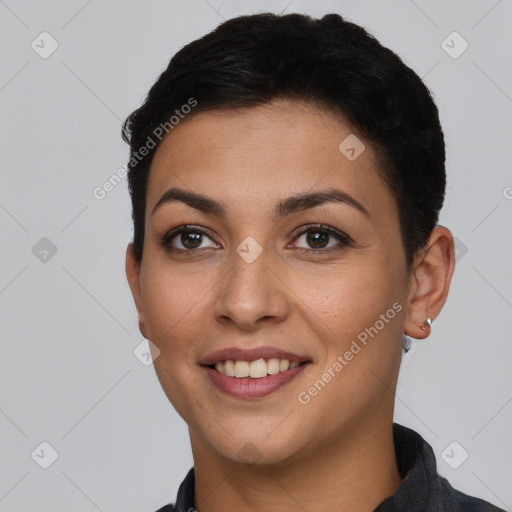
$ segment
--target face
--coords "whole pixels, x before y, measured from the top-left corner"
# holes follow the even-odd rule
[[[409,285],[396,202],[378,171],[371,147],[360,137],[356,141],[352,126],[316,106],[281,100],[260,107],[203,113],[184,119],[166,136],[155,154],[148,181],[143,260],[138,269],[128,253],[129,280],[139,314],[140,331],[161,351],[154,362],[159,381],[172,404],[189,425],[193,448],[233,460],[250,457],[269,463],[292,461],[333,446],[333,441],[349,437],[356,429],[391,417],[395,384],[399,366]],[[276,371],[283,358],[301,365],[263,377],[257,375]],[[249,362],[264,359],[252,365],[254,378],[228,376],[234,371],[243,376]],[[207,366],[228,359],[239,362],[218,364],[227,375]]]

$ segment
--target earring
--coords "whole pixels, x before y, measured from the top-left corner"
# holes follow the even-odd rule
[[[404,353],[407,353],[410,349],[412,344],[412,340],[411,339],[408,335],[404,333],[403,338],[402,345]],[[431,327],[432,323],[431,317],[427,317],[427,318],[423,323],[421,327],[422,330],[426,331],[426,330],[425,326],[429,328]]]
[[[424,327],[423,325],[422,327],[421,325],[421,329],[425,331],[426,330],[425,327],[424,326],[426,326],[429,328],[431,327],[432,323],[432,321],[430,317],[426,317],[428,318],[423,322]]]
[[[407,353],[410,349],[411,348],[412,342],[411,338],[404,333],[403,336],[402,346],[403,348],[404,353]]]

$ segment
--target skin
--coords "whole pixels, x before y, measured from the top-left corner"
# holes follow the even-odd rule
[[[205,112],[184,118],[162,141],[153,160],[148,183],[143,256],[140,266],[135,260],[131,243],[126,250],[126,272],[137,310],[140,332],[161,351],[153,363],[164,391],[189,428],[196,477],[195,506],[199,512],[233,510],[311,511],[372,510],[395,491],[401,480],[396,463],[392,435],[394,395],[401,358],[402,334],[425,339],[431,332],[423,323],[428,316],[434,321],[445,303],[454,267],[453,235],[440,225],[432,232],[428,248],[418,251],[409,271],[406,266],[396,201],[378,171],[370,144],[364,141],[366,148],[355,161],[349,161],[337,147],[354,129],[342,119],[315,105],[278,99],[261,107]],[[211,352],[228,347],[250,348],[270,345],[307,357],[313,362],[292,381],[261,399],[233,398],[214,386],[197,361]],[[297,399],[299,393],[307,390],[350,348],[352,341],[397,302],[403,307],[306,406]],[[368,216],[349,204],[330,202],[292,213],[277,221],[272,216],[275,203],[294,194],[322,191],[330,188],[344,191],[365,206]],[[227,211],[225,220],[197,210],[180,201],[166,203],[150,214],[164,192],[172,186],[202,194],[221,202]],[[158,242],[169,230],[181,224],[194,224],[207,233],[194,247],[178,234],[170,243],[182,253],[166,251]],[[259,243],[263,252],[250,264],[240,257],[235,248],[250,235]],[[348,235],[354,242],[345,246],[315,227],[300,235],[307,224],[325,224]],[[252,452],[252,463],[242,462],[240,453]],[[306,250],[320,248],[316,254]]]

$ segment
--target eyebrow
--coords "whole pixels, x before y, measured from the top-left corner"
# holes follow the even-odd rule
[[[281,201],[274,207],[273,218],[275,222],[288,215],[300,211],[315,207],[329,202],[336,203],[344,203],[358,210],[369,217],[368,211],[361,203],[345,192],[331,188],[324,191],[297,194]],[[222,219],[226,219],[226,207],[221,203],[207,196],[177,188],[171,188],[164,193],[153,208],[151,214],[152,215],[164,204],[175,202],[182,202],[187,205],[206,214],[212,214]]]

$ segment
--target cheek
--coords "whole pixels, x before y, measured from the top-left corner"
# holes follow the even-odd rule
[[[300,296],[306,312],[309,310],[312,315],[319,318],[328,330],[331,337],[339,335],[341,340],[374,322],[378,319],[378,315],[385,312],[395,300],[391,300],[394,288],[387,274],[377,268],[373,269],[366,265],[357,265],[353,264],[331,269],[322,269],[313,275],[310,271],[308,277],[299,279],[294,284],[294,288]]]
[[[208,296],[207,291],[211,288],[208,284],[185,273],[177,273],[170,270],[161,271],[154,269],[148,269],[142,276],[141,288],[144,316],[148,330],[148,337],[160,350],[158,357],[154,361],[155,371],[164,392],[173,406],[189,425],[196,426],[197,418],[194,405],[201,402],[198,390],[200,386],[195,368],[196,362],[194,348],[197,341],[206,335],[207,325],[205,307]]]
[[[400,343],[405,309],[403,305],[402,291],[397,285],[398,281],[392,267],[350,265],[329,274],[313,276],[301,284],[301,294],[305,306],[302,311],[309,317],[310,326],[323,345],[315,377],[320,378],[341,356],[343,368],[339,373],[331,392],[335,393],[335,389],[343,390],[343,396],[365,395],[369,400],[371,395],[377,395],[381,386],[376,374],[386,380],[396,366],[401,348]],[[333,395],[333,399],[344,403],[342,399]]]
[[[204,323],[207,292],[210,287],[208,280],[195,277],[184,272],[176,272],[171,269],[159,270],[154,268],[148,270],[141,275],[141,292],[144,315],[150,339],[164,352],[179,350],[180,340],[187,341],[194,337]]]
[[[355,266],[338,269],[337,275],[318,276],[303,283],[304,313],[309,318],[310,326],[322,343],[323,348],[319,363],[312,373],[303,392],[313,397],[305,412],[320,421],[326,431],[337,431],[341,417],[345,422],[360,414],[375,410],[381,405],[387,389],[391,387],[400,357],[401,344],[396,341],[401,338],[404,308],[390,269],[386,272],[379,268],[372,270],[367,266],[362,269]],[[330,383],[324,386],[317,383],[326,379]]]

